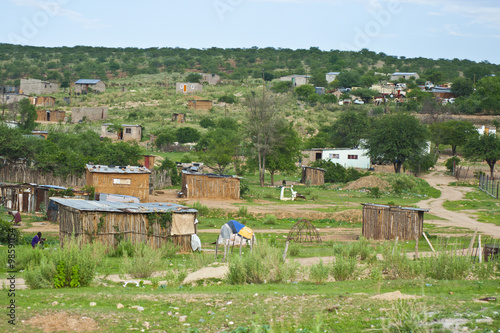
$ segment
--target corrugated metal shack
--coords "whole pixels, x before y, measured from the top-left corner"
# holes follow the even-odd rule
[[[151,171],[145,167],[131,166],[117,166],[95,165],[86,165],[87,170],[86,175],[87,185],[94,187],[96,192],[103,193],[128,195],[138,197],[143,202],[147,202],[149,198],[149,178]]]
[[[171,203],[129,203],[98,201],[88,201],[73,199],[51,198],[58,206],[59,237],[62,245],[67,237],[74,235],[80,238],[82,243],[90,243],[94,241],[99,241],[114,247],[122,240],[138,243],[143,242],[154,248],[158,248],[164,245],[167,241],[171,241],[184,252],[191,251],[191,235],[196,233],[196,218],[197,210]]]
[[[182,185],[180,193],[182,197],[191,198],[229,199],[240,199],[240,177],[234,176],[211,174],[207,174],[195,173],[187,171],[182,171]]]
[[[423,209],[397,206],[393,206],[373,204],[363,204],[363,222],[362,233],[365,238],[379,240],[392,240],[397,238],[400,240],[414,240],[422,235],[423,231],[424,212],[428,212],[428,209]]]
[[[301,183],[304,184],[310,183],[310,185],[315,186],[319,186],[324,184],[324,178],[325,170],[320,168],[316,168],[304,166],[302,166],[302,174]]]

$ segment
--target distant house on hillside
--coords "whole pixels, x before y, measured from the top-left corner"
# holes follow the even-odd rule
[[[392,73],[391,76],[390,80],[393,81],[398,80],[402,78],[406,80],[410,79],[412,77],[416,78],[414,79],[419,79],[420,77],[417,73],[413,72],[394,72],[396,73]]]
[[[103,82],[99,79],[79,79],[79,80],[75,82],[75,92],[78,94],[85,93],[90,90],[96,92],[104,92],[106,88],[104,82]]]
[[[487,135],[492,134],[496,135],[496,128],[493,126],[487,126],[483,125],[479,128],[477,128],[478,133],[481,135]]]
[[[293,87],[297,87],[303,85],[308,84],[308,82],[311,77],[312,76],[303,75],[299,75],[293,74],[295,75],[290,75],[284,76],[280,78],[280,81],[291,81]]]
[[[84,118],[90,121],[95,121],[107,119],[108,113],[108,107],[84,107],[78,108],[74,107],[76,108],[72,108],[71,115],[71,120],[73,123],[77,123],[83,120]]]
[[[142,129],[141,125],[122,125],[122,132],[117,132],[108,128],[113,124],[108,124],[101,125],[101,137],[109,138],[113,140],[126,141],[141,141]]]
[[[212,101],[210,100],[189,100],[188,103],[188,109],[199,110],[210,110],[212,107]]]
[[[201,83],[207,82],[210,85],[215,85],[221,82],[221,79],[219,75],[215,74],[208,74],[204,73],[200,75],[202,76]]]
[[[37,122],[63,122],[65,118],[66,114],[66,112],[61,110],[37,110]]]
[[[357,148],[316,148],[302,151],[302,154],[307,156],[302,161],[302,165],[307,166],[317,160],[328,160],[341,165],[346,168],[351,168],[369,169],[371,165],[371,161],[368,155],[368,150]]]
[[[177,83],[176,84],[176,92],[179,93],[190,94],[188,93],[202,92],[203,90],[203,85],[199,83],[185,83],[179,82]]]
[[[58,93],[58,85],[54,83],[49,82],[36,79],[20,79],[20,92],[27,95],[34,94],[38,95],[47,94]]]
[[[329,72],[327,73],[326,74],[326,80],[329,84],[330,83],[336,79],[336,77],[341,73],[339,72]]]
[[[33,97],[35,96],[30,96],[29,99],[31,104],[35,106],[55,106],[55,99],[54,97],[46,96],[41,96]]]

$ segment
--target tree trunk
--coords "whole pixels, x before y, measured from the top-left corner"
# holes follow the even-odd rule
[[[274,186],[274,175],[275,171],[270,171],[271,181],[271,186]]]
[[[456,145],[452,145],[452,156],[455,156],[456,154],[456,150],[457,146]]]
[[[487,161],[488,166],[489,164],[490,170],[490,177],[493,181],[495,179],[494,174],[494,167],[496,163],[496,160],[493,161],[489,160],[491,161]]]
[[[395,173],[399,173],[397,174],[401,173],[401,170],[402,162],[396,161],[398,162],[394,162],[393,164]]]

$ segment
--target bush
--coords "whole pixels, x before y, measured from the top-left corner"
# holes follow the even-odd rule
[[[357,263],[356,258],[352,257],[336,256],[335,261],[332,266],[331,272],[335,280],[339,281],[350,280],[356,278],[357,274],[357,266],[356,268]]]
[[[210,209],[206,206],[202,204],[198,201],[191,205],[192,208],[197,210],[199,216],[206,216],[210,213]]]
[[[313,264],[310,268],[309,279],[316,284],[322,284],[328,279],[329,273],[329,268],[325,265],[324,265],[322,260],[320,258],[320,262],[317,264]]]
[[[129,274],[134,278],[147,278],[151,276],[154,272],[158,270],[161,264],[161,258],[162,256],[160,251],[152,249],[151,247],[144,243],[134,244],[134,253],[133,257],[129,257],[124,251],[124,256],[123,273]]]
[[[393,254],[391,246],[388,245],[383,248],[383,257],[382,266],[383,270],[387,275],[388,279],[412,279],[418,277],[420,274],[420,268],[418,267],[418,263],[408,258],[408,257],[405,253],[401,253],[397,249]]]
[[[248,182],[245,180],[241,180],[240,183],[240,197],[242,197],[250,191],[250,188]]]
[[[125,252],[128,257],[132,257],[134,254],[134,246],[132,242],[128,241],[120,241],[114,250],[108,252],[107,256],[110,257],[122,258]]]
[[[300,250],[301,248],[300,244],[299,244],[292,242],[289,246],[289,248],[288,253],[290,257],[296,257],[300,254]]]
[[[445,165],[447,169],[449,172],[453,172],[453,170],[454,166],[458,166],[460,164],[461,160],[456,156],[454,156],[446,160]]]
[[[273,214],[267,214],[263,220],[263,224],[268,225],[273,225],[277,224],[277,220],[276,216],[272,215]]]
[[[12,226],[11,222],[0,219],[0,244],[8,244],[9,242],[9,235],[13,235],[10,237],[14,237],[14,244],[19,244],[21,240],[20,234],[18,229],[16,229],[12,228]]]
[[[423,258],[420,262],[420,270],[425,277],[440,280],[460,280],[466,278],[469,274],[472,268],[472,264],[470,258],[466,256],[459,256],[443,252],[441,252],[428,258]]]

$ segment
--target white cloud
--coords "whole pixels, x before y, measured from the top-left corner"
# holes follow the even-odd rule
[[[29,7],[40,9],[52,17],[64,17],[78,24],[87,29],[96,29],[106,27],[106,25],[102,24],[100,20],[87,18],[82,14],[78,12],[65,8],[62,6],[70,1],[68,0],[57,0],[53,1],[35,0],[9,0],[13,3],[18,6]]]

